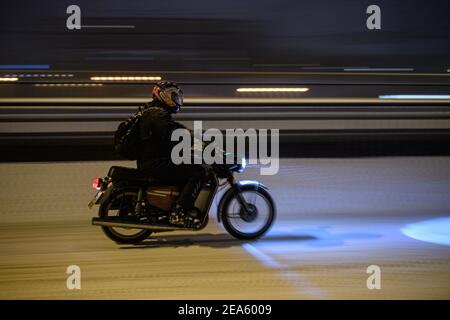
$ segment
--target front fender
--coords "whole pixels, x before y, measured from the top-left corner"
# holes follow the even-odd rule
[[[269,188],[261,182],[253,180],[240,180],[236,182],[236,183],[239,189],[245,188],[256,190],[259,188],[264,188],[262,189],[268,190]],[[217,219],[220,224],[221,220],[221,213],[223,210],[225,204],[229,198],[233,196],[233,190],[230,188],[228,188],[223,195],[218,205],[217,212]]]

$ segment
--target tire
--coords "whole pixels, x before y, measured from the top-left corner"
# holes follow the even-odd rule
[[[269,230],[273,223],[275,219],[276,215],[276,209],[275,204],[272,198],[268,192],[264,188],[252,186],[248,185],[249,186],[242,186],[241,189],[243,195],[248,192],[252,192],[258,195],[263,198],[268,206],[269,211],[268,215],[267,220],[262,227],[255,231],[250,233],[243,232],[237,229],[233,224],[231,219],[232,219],[229,215],[230,206],[235,202],[238,202],[233,192],[228,193],[227,197],[224,201],[224,204],[220,213],[221,218],[223,225],[227,232],[231,234],[234,237],[241,240],[251,240],[259,238],[265,234]],[[246,222],[243,218],[242,220]]]
[[[115,242],[119,244],[136,244],[141,242],[148,238],[152,234],[152,230],[142,230],[135,233],[137,234],[128,235],[121,233],[119,229],[130,230],[128,229],[111,227],[101,226],[102,230],[107,237]],[[99,208],[99,218],[108,217],[108,213],[110,212],[110,208],[112,208],[120,201],[125,197],[125,203],[129,205],[129,208],[134,207],[134,203],[130,200],[137,199],[138,192],[135,190],[122,190],[112,194]],[[133,213],[135,209],[130,209],[128,213]],[[122,209],[119,209],[119,215],[120,216]],[[140,230],[138,229],[132,229],[135,230]]]

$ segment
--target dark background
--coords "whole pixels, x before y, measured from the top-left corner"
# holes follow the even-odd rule
[[[381,67],[412,68],[421,72],[446,72],[450,67],[450,3],[446,0],[407,0],[385,1],[345,0],[341,1],[319,0],[298,1],[238,0],[216,1],[205,0],[129,1],[68,1],[31,1],[0,1],[0,64],[44,64],[55,70],[203,70],[212,71],[223,70],[244,71],[339,71],[346,67]],[[72,31],[66,29],[66,7],[72,4],[80,5],[82,16],[82,25],[134,25],[135,29],[90,28]],[[366,9],[371,3],[381,7],[382,30],[369,31],[366,27]]]
[[[390,0],[372,1],[358,0],[252,1],[240,0],[212,1],[208,0],[128,1],[0,1],[0,77],[18,76],[19,82],[0,84],[0,146],[4,152],[0,160],[11,161],[113,159],[112,137],[114,128],[140,105],[151,99],[152,81],[104,82],[97,86],[47,86],[69,82],[73,84],[92,84],[91,76],[126,76],[135,75],[158,76],[178,82],[184,88],[186,103],[177,120],[209,119],[214,126],[235,126],[238,120],[246,120],[245,125],[251,127],[261,120],[271,126],[276,119],[283,119],[281,131],[282,156],[309,156],[450,154],[450,100],[402,101],[382,101],[378,96],[403,94],[450,96],[450,1]],[[247,86],[298,86],[310,88],[308,92],[296,93],[240,94],[235,89]],[[73,3],[81,7],[81,26],[134,26],[134,28],[83,28],[79,30],[67,30],[67,7]],[[367,30],[367,7],[373,3],[381,7],[381,30]],[[76,128],[71,131],[65,130],[70,124]]]

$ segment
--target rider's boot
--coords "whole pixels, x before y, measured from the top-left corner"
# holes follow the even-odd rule
[[[173,210],[169,219],[169,222],[174,225],[186,227],[198,227],[200,224],[200,220],[198,216],[198,213],[194,210],[188,211],[190,212],[185,212],[185,211],[181,205],[177,204]]]

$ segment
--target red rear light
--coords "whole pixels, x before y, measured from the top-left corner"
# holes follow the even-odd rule
[[[98,177],[97,177],[94,179],[92,184],[94,189],[100,190],[102,185],[102,179]]]

